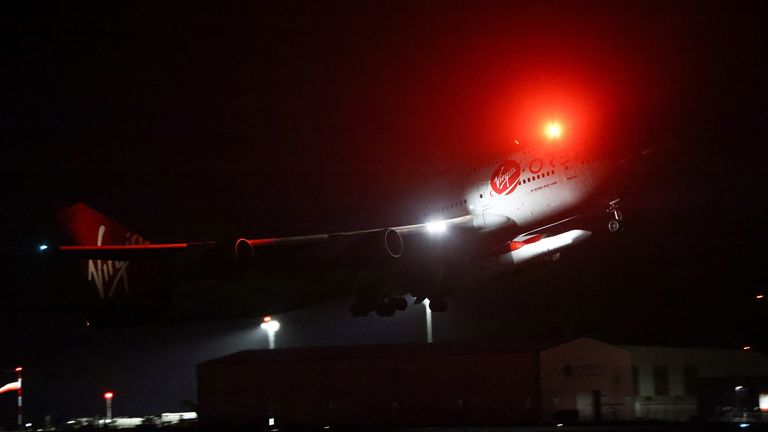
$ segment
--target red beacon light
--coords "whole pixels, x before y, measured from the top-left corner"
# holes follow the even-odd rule
[[[545,124],[544,133],[546,137],[550,140],[557,140],[562,137],[563,132],[563,128],[560,122],[555,121],[551,121]]]
[[[104,394],[104,398],[108,400],[113,398],[114,397],[114,393],[112,392],[105,392]]]

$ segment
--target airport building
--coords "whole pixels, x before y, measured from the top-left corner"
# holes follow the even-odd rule
[[[768,407],[768,356],[752,351],[614,345],[585,337],[573,341],[545,346],[484,346],[460,343],[380,345],[350,347],[323,347],[246,351],[198,364],[198,396],[200,421],[203,426],[312,426],[493,425],[653,420],[672,421],[760,421],[763,415],[759,407],[761,393]]]

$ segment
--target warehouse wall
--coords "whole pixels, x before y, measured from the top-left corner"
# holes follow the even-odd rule
[[[623,348],[586,338],[582,338],[541,351],[540,358],[542,421],[561,421],[564,412],[578,412],[578,420],[583,421],[612,420],[630,420],[634,418],[632,378],[630,353]]]
[[[406,346],[292,349],[268,351],[249,351],[202,364],[198,367],[199,397],[201,422],[206,425],[266,425],[269,418],[274,418],[276,425],[425,425],[500,424],[534,422],[538,420],[538,398],[537,359],[535,354],[502,352],[472,353],[421,345]]]

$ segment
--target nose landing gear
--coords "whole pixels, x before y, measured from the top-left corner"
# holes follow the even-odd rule
[[[608,223],[608,228],[611,233],[616,233],[621,231],[624,229],[623,216],[622,212],[619,209],[619,203],[620,199],[615,199],[611,201],[610,200],[608,209],[606,210],[611,216]]]

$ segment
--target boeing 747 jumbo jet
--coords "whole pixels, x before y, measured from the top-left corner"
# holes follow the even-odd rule
[[[437,204],[431,217],[415,224],[359,231],[277,238],[243,238],[230,242],[194,242],[154,244],[82,203],[63,210],[61,220],[72,244],[50,248],[81,261],[88,281],[88,319],[144,320],[149,319],[176,320],[254,316],[278,313],[345,294],[355,296],[349,311],[357,317],[373,313],[388,317],[407,307],[406,294],[411,294],[417,303],[429,298],[429,307],[436,311],[447,310],[446,298],[456,288],[480,278],[504,272],[532,262],[557,259],[562,251],[601,231],[614,234],[624,228],[614,178],[626,168],[621,156],[582,151],[561,144],[530,146],[517,144],[514,153],[465,174],[462,188],[453,190],[455,199]],[[549,125],[550,143],[559,141],[560,125]]]

